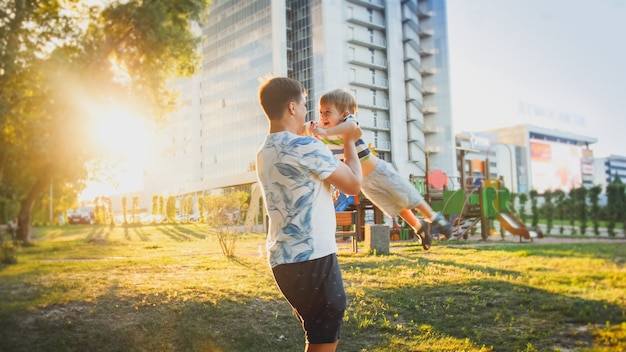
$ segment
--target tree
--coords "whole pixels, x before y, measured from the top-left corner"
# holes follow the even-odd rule
[[[27,245],[34,203],[51,183],[72,185],[74,194],[80,192],[89,173],[88,162],[103,157],[90,137],[99,106],[131,106],[144,115],[160,120],[174,107],[175,97],[167,85],[172,78],[193,75],[199,57],[196,51],[199,35],[193,28],[193,24],[202,22],[206,16],[210,0],[156,0],[152,1],[132,0],[111,3],[105,7],[91,6],[79,1],[0,0],[0,190],[2,199],[13,199],[19,202],[19,228],[18,239]]]
[[[599,196],[603,189],[597,185],[589,189],[590,210],[590,214],[592,218],[594,233],[597,237],[600,233],[599,231],[600,209],[599,200]]]
[[[167,220],[166,205],[165,200],[163,196],[159,196],[159,213],[161,217],[161,222],[165,222]]]
[[[572,189],[571,194],[575,195],[574,196],[573,202],[574,206],[574,212],[576,217],[578,218],[579,224],[580,233],[584,235],[586,233],[588,216],[587,206],[586,200],[587,196],[587,189],[584,187],[578,187],[580,188]]]
[[[242,216],[246,211],[249,204],[250,195],[242,191],[231,192],[225,195],[207,195],[205,199],[205,203],[208,216],[207,217],[209,225],[215,229],[223,254],[228,257],[233,257],[234,255],[238,232],[237,227],[242,224]]]
[[[548,190],[543,193],[544,201],[543,208],[546,220],[546,224],[547,228],[546,230],[546,234],[550,234],[553,227],[554,213],[555,208],[553,202],[553,192],[550,190]]]
[[[560,190],[555,190],[553,193],[553,198],[555,198],[557,217],[560,221],[559,233],[562,235],[564,233],[564,229],[563,222],[565,219],[566,195],[564,191],[559,189]]]
[[[100,197],[97,197],[94,202],[95,203],[94,214],[94,222],[97,224],[104,224],[106,221],[107,211],[104,204],[104,199]]]
[[[611,237],[615,237],[615,226],[617,222],[624,221],[626,210],[626,205],[625,186],[617,174],[613,181],[606,186],[607,199],[607,213],[608,219],[607,226],[608,232]],[[623,228],[626,232],[626,227]]]
[[[519,196],[519,201],[520,209],[519,214],[521,219],[523,223],[526,223],[527,218],[526,209],[526,204],[528,200],[528,195],[525,193],[520,193]]]
[[[128,223],[127,216],[127,197],[125,196],[124,195],[121,199],[122,205],[123,219],[123,223],[126,224]]]
[[[539,210],[537,204],[538,193],[536,190],[532,190],[529,192],[531,203],[531,211],[532,219],[531,224],[534,229],[538,226],[539,214]]]
[[[176,218],[176,198],[173,196],[168,196],[166,204],[165,214],[166,212],[166,218],[169,223],[174,223]]]
[[[131,223],[137,223],[139,218],[139,198],[138,196],[134,196],[132,197],[131,216]]]
[[[151,211],[152,217],[152,221],[153,223],[156,222],[159,215],[160,204],[159,203],[161,198],[157,195],[153,195],[152,200],[152,213]]]
[[[199,219],[198,221],[202,223],[205,219],[204,212],[205,214],[205,199],[204,195],[200,194],[202,195],[198,195],[197,203],[198,205]]]
[[[569,190],[568,196],[566,200],[566,211],[568,215],[568,219],[573,232],[574,230],[577,213],[576,201],[577,195],[576,196],[577,191],[576,188],[573,188]]]

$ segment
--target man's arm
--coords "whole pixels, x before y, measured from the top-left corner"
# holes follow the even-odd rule
[[[358,127],[350,132],[343,135],[344,147],[344,163],[339,163],[337,169],[326,179],[342,192],[348,195],[357,195],[360,191],[362,184],[362,173],[361,164],[356,149],[355,142],[360,138],[362,133]]]

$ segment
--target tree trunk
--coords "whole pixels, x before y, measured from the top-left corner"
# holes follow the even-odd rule
[[[18,225],[17,240],[22,242],[25,245],[30,244],[29,240],[29,236],[31,228],[31,216],[33,207],[37,199],[42,193],[51,180],[50,172],[52,168],[48,167],[45,173],[44,171],[38,180],[36,181],[28,195],[21,203],[18,219]]]

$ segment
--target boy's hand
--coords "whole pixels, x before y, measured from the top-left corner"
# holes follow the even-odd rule
[[[312,130],[311,133],[312,135],[322,137],[326,137],[327,135],[327,131],[323,128],[320,127],[316,125]]]

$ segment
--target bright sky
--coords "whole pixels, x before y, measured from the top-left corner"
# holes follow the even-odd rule
[[[453,119],[455,132],[477,131],[526,123],[597,138],[599,142],[591,146],[597,158],[611,154],[626,155],[626,147],[621,143],[626,133],[626,0],[597,0],[593,1],[571,0],[447,0],[448,31],[450,56]]]

